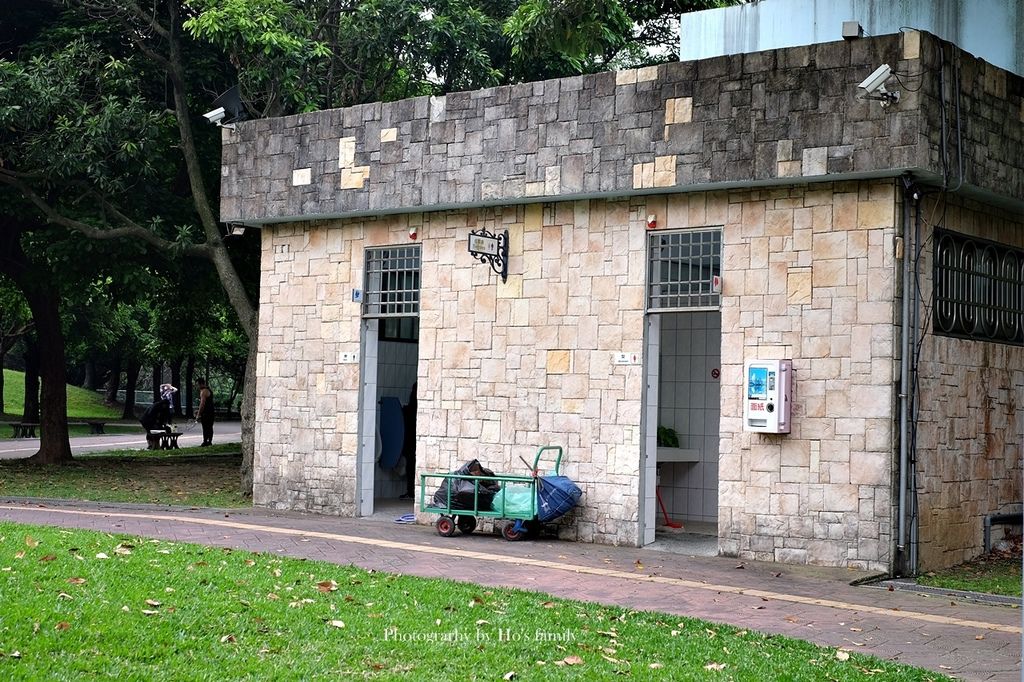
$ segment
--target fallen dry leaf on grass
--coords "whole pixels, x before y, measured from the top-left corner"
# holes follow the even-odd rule
[[[317,589],[321,592],[327,593],[337,590],[337,583],[333,580],[326,580],[317,583]]]
[[[152,599],[148,599],[144,601],[147,605],[155,607],[161,606],[161,602]]]
[[[26,552],[22,550],[15,553],[14,558],[16,559],[20,559],[24,558]]]
[[[706,670],[721,670],[725,668],[727,664],[721,663],[717,663],[713,662],[705,665],[704,668]]]
[[[30,548],[36,548],[40,543],[29,535],[25,535],[24,544]]]
[[[237,640],[236,639],[234,635],[229,634],[224,636],[220,638],[220,642],[223,643],[233,643]]]
[[[331,622],[330,620],[330,625],[336,628],[343,628],[345,627],[345,623],[343,621],[339,620],[332,620]]]
[[[72,577],[67,580],[68,583],[75,585],[81,585],[86,583],[86,579],[79,577]]]
[[[503,675],[502,679],[508,681],[516,679],[517,675],[514,671],[510,671]]]
[[[580,657],[576,655],[571,655],[559,661],[556,662],[556,665],[567,665],[571,666],[584,664],[584,660]]]
[[[840,661],[845,661],[849,660],[850,656],[848,652],[841,650],[837,650],[835,654],[835,658]]]

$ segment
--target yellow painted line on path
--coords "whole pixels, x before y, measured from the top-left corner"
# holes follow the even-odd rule
[[[309,537],[397,550],[472,559],[494,563],[523,565],[581,574],[622,579],[634,582],[648,582],[685,588],[755,597],[786,602],[916,620],[931,623],[1018,634],[1022,633],[1022,627],[952,617],[922,612],[900,610],[728,585],[714,584],[684,579],[569,564],[539,559],[505,556],[486,553],[324,532],[211,519],[181,516],[110,511],[97,511],[0,505],[0,510],[57,513],[70,515],[168,521],[283,535]]]

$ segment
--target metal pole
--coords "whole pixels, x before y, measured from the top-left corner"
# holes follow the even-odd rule
[[[900,421],[900,453],[898,499],[898,530],[897,551],[900,556],[901,563],[905,563],[907,500],[906,495],[909,460],[909,390],[910,316],[911,282],[910,265],[912,246],[910,238],[910,205],[913,195],[908,178],[904,178],[904,190],[902,211],[903,243],[902,255],[903,263],[902,291],[901,348],[899,409]]]

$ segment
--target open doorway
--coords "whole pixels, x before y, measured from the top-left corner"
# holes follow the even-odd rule
[[[653,233],[648,236],[648,272],[646,353],[645,442],[642,545],[696,555],[717,555],[718,481],[720,416],[721,314],[721,228],[700,229]]]
[[[717,538],[720,405],[721,315],[716,311],[661,314],[658,384],[658,437],[656,477],[662,510],[656,530],[656,539],[670,541],[678,535],[672,522],[681,523],[684,532]]]
[[[360,453],[357,473],[360,516],[398,517],[414,511],[409,483],[415,482],[416,470],[415,457],[417,404],[415,391],[418,373],[420,262],[420,246],[410,246],[367,249],[361,345]]]

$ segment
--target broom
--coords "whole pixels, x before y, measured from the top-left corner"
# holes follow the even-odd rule
[[[678,522],[672,521],[668,515],[664,503],[660,494],[660,488],[656,487],[656,496],[662,512],[664,516],[664,525],[670,528],[679,529],[683,528],[683,524]]]

